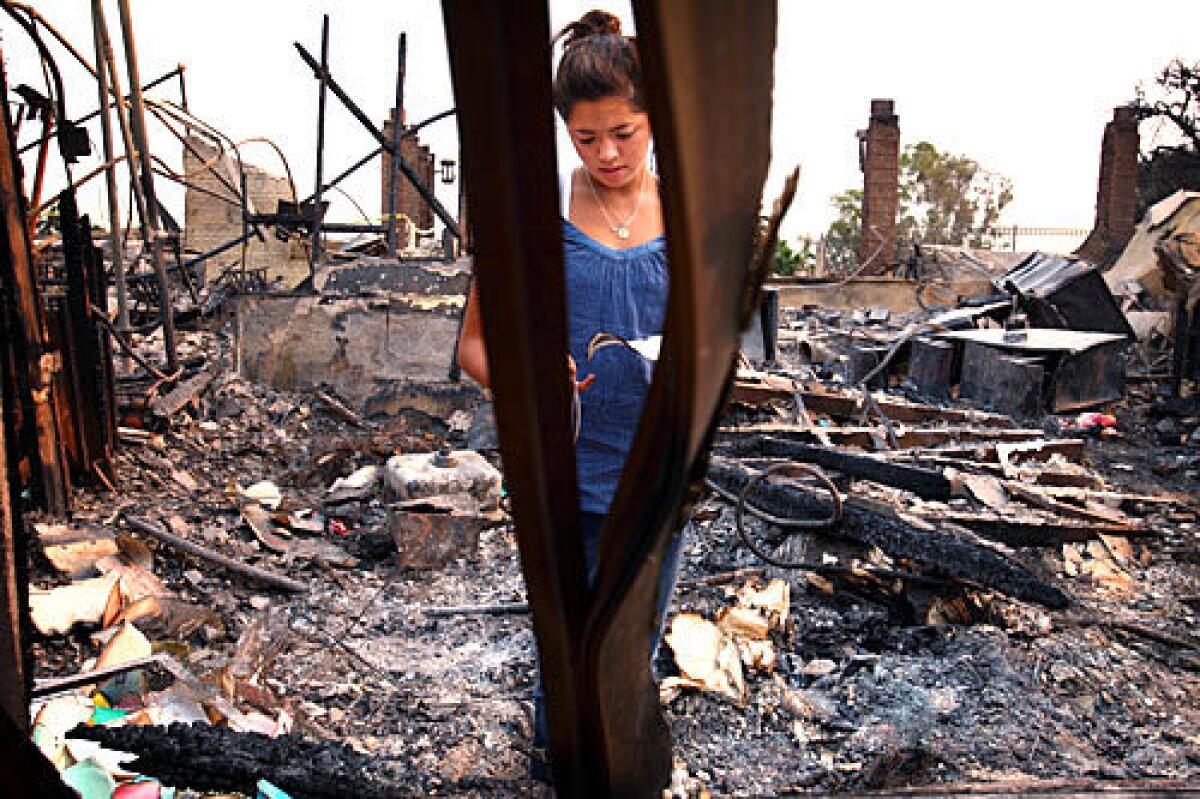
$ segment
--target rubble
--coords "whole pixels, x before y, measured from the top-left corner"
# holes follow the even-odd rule
[[[134,335],[108,318],[102,256],[64,194],[64,240],[13,248],[0,287],[20,313],[22,348],[5,341],[5,363],[22,366],[4,394],[38,399],[4,411],[23,455],[9,465],[16,501],[49,510],[5,541],[30,540],[29,560],[5,579],[29,579],[32,741],[71,787],[102,799],[215,790],[267,796],[515,795],[535,789],[526,776],[536,664],[529,601],[482,393],[449,377],[471,262],[447,247],[402,260],[360,254],[416,233],[418,214],[363,228],[388,238],[320,257],[323,203],[250,166],[245,198],[230,153],[193,137],[191,148],[221,162],[201,182],[235,197],[235,217],[188,202],[189,240],[224,250],[205,264],[180,258],[157,298],[138,247],[130,250]],[[1034,789],[1047,786],[1182,788],[1200,778],[1200,598],[1196,593],[1200,412],[1195,395],[1196,195],[1179,195],[1156,206],[1106,272],[1074,257],[927,247],[921,276],[780,281],[769,293],[746,351],[758,364],[737,370],[693,520],[667,636],[654,664],[675,746],[671,791],[680,796]],[[428,185],[433,157],[409,136],[400,151],[417,152]],[[252,242],[239,263],[226,239],[274,231]],[[376,139],[399,142],[398,108]],[[62,275],[62,291],[38,285],[39,271]],[[656,356],[664,341],[620,342]],[[273,277],[301,291],[271,291]],[[388,156],[392,184],[402,162]]]

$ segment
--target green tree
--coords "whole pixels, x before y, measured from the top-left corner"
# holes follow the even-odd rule
[[[837,217],[826,233],[825,261],[827,270],[837,273],[847,273],[855,267],[857,260],[857,251],[861,236],[861,213],[863,194],[862,189],[849,189],[831,197],[831,201],[837,213]]]
[[[975,247],[989,247],[1001,211],[1012,199],[1011,181],[984,168],[968,157],[940,152],[930,142],[922,141],[904,148],[900,161],[900,211],[897,226],[899,240],[921,243],[963,245]]]
[[[793,249],[784,239],[777,240],[772,273],[778,276],[793,276],[814,271],[816,262],[815,244],[810,237],[800,237],[797,241],[797,248]]]
[[[1200,190],[1200,61],[1190,65],[1176,58],[1164,68],[1151,87],[1138,86],[1133,106],[1140,120],[1159,119],[1169,123],[1175,139],[1159,145],[1143,156],[1139,165],[1139,205],[1142,210],[1180,189]]]
[[[897,225],[898,248],[910,243],[951,244],[984,247],[991,246],[1000,214],[1013,197],[1011,183],[1007,178],[986,169],[969,157],[941,152],[930,142],[923,141],[905,147],[900,157],[899,206]],[[830,198],[838,215],[826,233],[826,262],[834,272],[849,272],[858,263],[856,254],[861,232],[862,190],[849,189]]]

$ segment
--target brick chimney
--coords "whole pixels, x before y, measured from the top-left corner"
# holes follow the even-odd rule
[[[398,172],[396,211],[411,219],[419,228],[426,229],[433,227],[433,211],[403,174]],[[400,152],[402,156],[430,190],[435,190],[435,159],[428,146],[420,144],[418,136],[407,136],[401,140]],[[386,217],[388,206],[389,178],[392,158],[385,150],[381,159],[381,216]],[[393,108],[383,126],[383,132],[386,139],[391,140],[396,112]],[[406,240],[407,234],[401,229],[401,244]],[[405,125],[402,116],[401,125]]]
[[[1077,254],[1086,259],[1101,265],[1107,265],[1118,257],[1132,236],[1136,222],[1138,161],[1140,145],[1137,118],[1133,107],[1121,106],[1114,109],[1112,120],[1105,127],[1102,142],[1094,229]]]
[[[895,257],[899,170],[899,130],[898,117],[894,112],[894,101],[890,99],[873,99],[871,103],[871,113],[868,129],[859,132],[860,166],[864,174],[864,187],[862,209],[862,230],[857,259],[864,275],[878,275],[888,271]]]

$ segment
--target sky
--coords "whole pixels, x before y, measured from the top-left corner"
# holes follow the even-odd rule
[[[768,204],[796,164],[802,168],[799,196],[782,230],[786,238],[821,234],[833,218],[830,195],[861,184],[855,132],[866,126],[871,98],[892,98],[899,116],[902,146],[926,139],[942,150],[967,156],[1012,180],[1015,196],[1002,221],[1023,226],[1089,228],[1093,220],[1101,134],[1114,106],[1126,103],[1174,57],[1200,62],[1200,1],[1156,0],[1145,3],[1013,0],[991,4],[926,0],[825,3],[779,0],[771,168],[765,193]],[[317,83],[292,46],[295,41],[318,54],[322,13],[330,14],[330,72],[379,125],[394,101],[398,35],[408,32],[406,103],[411,123],[453,107],[440,4],[434,0],[287,0],[130,1],[143,83],[183,62],[191,111],[235,140],[268,136],[284,150],[303,196],[315,185]],[[330,95],[325,161],[327,179],[375,147],[372,136]],[[33,5],[90,60],[94,60],[89,0],[37,0]],[[0,37],[8,83],[44,87],[35,52],[14,22],[0,18]],[[69,55],[52,43],[67,86],[68,115],[75,117],[96,108],[96,85]],[[628,4],[595,0],[552,0],[551,25],[556,29],[594,6],[612,10],[633,28]],[[378,162],[341,184],[369,216],[380,213]],[[430,125],[422,137],[439,159],[459,157],[454,118]],[[181,147],[166,131],[152,124],[151,148],[178,167]],[[84,209],[105,220],[103,180],[94,180],[78,196]],[[282,174],[275,154],[262,144],[247,144],[243,157]],[[353,205],[335,193],[330,217],[344,222],[362,218]],[[114,44],[120,52],[119,19],[115,0],[104,0]],[[1153,122],[1141,130],[1144,148],[1169,134]],[[166,204],[182,219],[183,192],[163,189]],[[458,185],[438,185],[439,197],[451,208],[456,204]],[[156,89],[149,95],[178,101],[175,83]],[[61,169],[51,170],[47,191],[62,187]],[[77,177],[100,161],[91,157],[74,168]],[[99,151],[99,127],[92,125],[92,140]]]

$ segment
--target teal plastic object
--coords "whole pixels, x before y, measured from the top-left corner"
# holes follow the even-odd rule
[[[256,799],[291,799],[290,794],[275,786],[265,779],[260,779],[256,786],[257,792]]]
[[[111,799],[116,787],[116,782],[108,772],[94,759],[88,758],[64,770],[61,774],[64,783],[78,792],[83,799]]]
[[[91,718],[91,722],[98,727],[108,723],[122,718],[127,715],[130,711],[122,709],[97,706]]]

